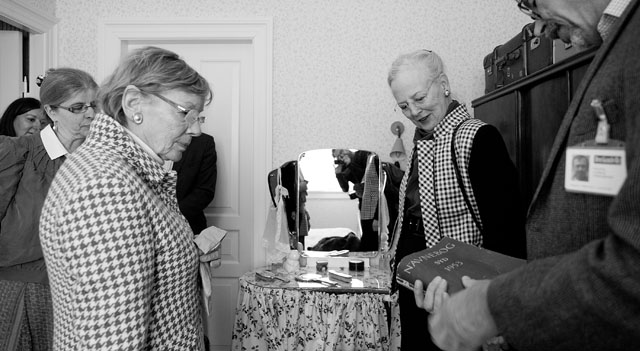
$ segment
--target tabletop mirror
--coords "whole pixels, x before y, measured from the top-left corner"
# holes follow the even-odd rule
[[[298,241],[302,242],[305,250],[320,251],[349,250],[350,254],[364,257],[377,255],[380,245],[379,204],[381,200],[381,174],[379,156],[372,151],[353,149],[317,149],[302,152],[297,161],[297,172],[298,186],[296,206],[297,210],[295,229],[298,235]]]

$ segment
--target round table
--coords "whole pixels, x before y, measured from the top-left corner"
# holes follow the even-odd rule
[[[362,272],[342,271],[353,276],[352,283],[341,283],[336,280],[338,286],[328,286],[322,283],[304,283],[294,280],[297,276],[317,273],[314,267],[306,267],[293,272],[287,272],[281,269],[272,272],[282,279],[265,280],[256,275],[256,271],[265,271],[267,268],[249,272],[240,277],[240,286],[232,338],[232,350],[385,350],[398,350],[400,335],[397,295],[390,295],[390,272],[371,267]],[[325,272],[322,279],[329,279]]]

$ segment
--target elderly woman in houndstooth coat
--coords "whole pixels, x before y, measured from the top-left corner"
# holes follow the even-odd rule
[[[176,195],[176,172],[164,170],[164,160],[178,161],[193,137],[201,133],[200,124],[205,119],[199,115],[212,96],[209,85],[205,79],[174,53],[160,48],[147,47],[131,52],[100,88],[99,100],[103,113],[97,114],[85,143],[61,167],[49,191],[41,217],[40,234],[46,263],[49,270],[54,309],[54,350],[116,349],[121,350],[203,350],[203,332],[198,268],[199,253],[193,241],[193,232],[179,210]],[[214,259],[215,265],[219,265],[219,251],[204,259]]]
[[[406,255],[432,246],[445,236],[517,257],[524,257],[526,252],[524,230],[524,210],[520,203],[516,170],[509,156],[500,134],[496,128],[471,117],[464,106],[452,98],[450,85],[440,56],[426,49],[398,56],[388,74],[388,82],[399,109],[416,127],[413,147],[408,160],[408,166],[401,184],[398,222],[391,244],[395,265]],[[431,342],[428,332],[428,313],[416,306],[413,292],[400,287],[399,296],[401,327],[401,344],[403,350],[414,349],[418,344],[424,350],[438,350]]]

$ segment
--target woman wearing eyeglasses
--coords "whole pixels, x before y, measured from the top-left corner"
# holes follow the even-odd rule
[[[519,200],[517,174],[498,129],[470,117],[464,105],[453,99],[452,92],[441,58],[433,51],[419,50],[398,57],[393,63],[388,76],[388,84],[400,110],[416,126],[414,142],[406,172],[401,183],[398,223],[392,242],[391,250],[395,253],[395,272],[400,261],[404,256],[435,245],[445,236],[513,256],[524,257],[527,253],[524,232],[524,212]],[[401,328],[401,344],[403,350],[415,349],[418,344],[422,350],[439,350],[432,344],[428,331],[428,315],[426,311],[417,307],[414,292],[401,287],[398,292],[399,297]],[[442,281],[434,281],[430,289],[439,288],[441,293],[446,286]]]
[[[40,100],[44,109],[54,122],[54,127],[48,126],[38,133],[16,137],[0,136],[0,350],[34,350],[49,349],[52,343],[53,327],[51,298],[45,265],[38,235],[39,220],[42,207],[50,185],[56,173],[68,154],[76,150],[86,137],[94,112],[97,85],[90,75],[77,69],[61,68],[50,70],[41,85]]]
[[[199,261],[211,261],[210,266],[216,267],[220,264],[219,251],[201,257],[193,241],[194,235],[188,223],[179,211],[176,195],[176,172],[165,170],[164,161],[179,161],[193,138],[201,133],[200,125],[204,120],[200,113],[213,96],[207,81],[175,53],[155,47],[145,47],[130,53],[100,87],[99,100],[103,113],[96,115],[85,144],[64,163],[53,183],[43,209],[40,236],[49,273],[54,304],[55,324],[54,348],[74,350],[96,349],[139,350],[155,349],[188,350],[203,350],[203,333],[199,279]]]

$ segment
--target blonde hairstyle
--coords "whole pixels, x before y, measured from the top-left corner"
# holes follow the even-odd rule
[[[212,101],[213,95],[209,85],[205,78],[203,77],[175,53],[165,49],[150,46],[138,49],[132,52],[121,62],[112,75],[107,78],[100,88],[98,96],[103,112],[111,116],[123,125],[127,126],[127,120],[122,105],[122,97],[127,86],[133,85],[144,91],[151,93],[158,93],[176,89],[199,96],[208,104]]]
[[[400,55],[394,60],[388,73],[388,84],[390,87],[399,72],[409,68],[414,68],[423,69],[430,73],[430,79],[434,79],[444,73],[444,65],[441,58],[434,52],[429,50],[423,49]]]

